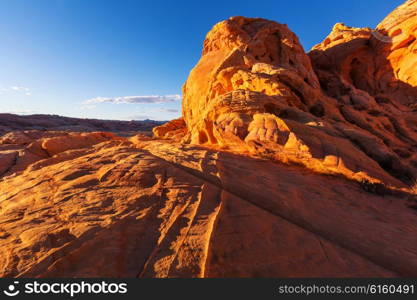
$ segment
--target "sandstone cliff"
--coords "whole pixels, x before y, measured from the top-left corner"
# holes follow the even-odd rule
[[[379,182],[396,187],[402,187],[412,184],[416,179],[417,169],[417,143],[416,124],[417,74],[413,71],[417,66],[415,47],[417,5],[415,1],[408,1],[389,16],[374,30],[367,28],[352,28],[337,23],[331,33],[322,43],[314,47],[309,54],[305,54],[297,38],[286,26],[267,20],[235,17],[216,25],[210,32],[205,40],[202,58],[192,71],[184,87],[183,116],[185,123],[183,142],[212,146],[269,157],[277,161],[298,163],[317,172],[329,174],[340,174],[348,178],[363,181]]]
[[[183,117],[153,129],[154,139],[143,135],[126,138],[104,132],[12,131],[0,138],[0,277],[359,277],[417,276],[416,207],[417,148],[416,73],[417,0],[410,0],[393,12],[375,29],[350,27],[337,23],[327,38],[307,53],[287,26],[259,18],[234,17],[215,25],[206,38],[201,59],[192,71],[183,88]]]

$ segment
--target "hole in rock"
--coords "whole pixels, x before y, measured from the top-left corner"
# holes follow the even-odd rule
[[[325,110],[324,106],[321,103],[317,103],[314,105],[309,109],[310,113],[317,117],[323,117],[325,114]]]

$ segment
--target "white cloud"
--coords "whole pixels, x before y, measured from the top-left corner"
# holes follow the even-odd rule
[[[25,92],[29,91],[29,89],[25,87],[19,86],[11,86],[10,89],[14,91],[27,91]]]
[[[128,120],[141,120],[152,119],[152,117],[148,115],[135,115],[131,116],[125,119]]]
[[[179,111],[178,109],[172,108],[162,108],[158,110],[161,112],[174,113],[178,113]]]
[[[85,101],[85,104],[102,103],[118,103],[116,104],[125,103],[163,103],[179,101],[181,100],[181,96],[179,95],[163,95],[165,96],[157,95],[152,95],[148,96],[128,96],[111,98],[103,97],[98,97],[89,99]]]
[[[29,88],[21,86],[16,86],[18,85],[14,86],[6,87],[7,88],[1,87],[0,90],[0,94],[22,94],[26,96],[30,96],[32,95]]]

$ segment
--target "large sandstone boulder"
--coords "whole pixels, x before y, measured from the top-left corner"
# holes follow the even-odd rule
[[[153,129],[154,138],[141,134],[126,138],[103,132],[73,133],[58,131],[24,130],[34,124],[74,126],[73,120],[42,116],[9,120],[0,126],[6,133],[0,138],[0,277],[366,277],[417,277],[416,211],[417,205],[416,187],[410,187],[416,178],[417,163],[415,94],[415,64],[416,0],[410,0],[396,10],[374,30],[336,24],[328,37],[306,54],[294,34],[284,25],[262,19],[235,17],[217,24],[207,35],[201,60],[192,71],[184,87],[183,117]],[[103,127],[100,121],[89,120],[83,125]],[[123,128],[128,124],[115,122],[109,128]]]
[[[411,0],[400,6],[373,30],[368,28],[353,28],[337,23],[330,34],[322,43],[315,46],[309,54],[323,90],[327,95],[333,98],[338,109],[347,123],[342,130],[347,138],[355,144],[386,171],[407,184],[412,184],[416,178],[417,156],[415,155],[417,150],[417,114],[415,108],[417,104],[417,75],[414,71],[417,66],[417,54],[415,50],[416,46],[417,1]],[[340,128],[341,123],[335,125]]]
[[[381,66],[376,75],[376,79],[381,81],[380,86],[383,92],[392,94],[396,98],[404,104],[417,108],[417,75],[416,71],[417,65],[417,57],[416,53],[417,45],[417,13],[417,0],[407,1],[390,14],[378,25],[376,31],[381,35],[374,35],[383,42],[379,43],[377,59],[380,59]],[[392,74],[391,78],[386,74]]]
[[[38,163],[43,164],[48,160],[56,161],[64,158],[68,159],[67,153],[75,153],[77,149],[90,149],[95,145],[104,142],[119,141],[122,139],[111,133],[102,132],[80,133],[71,133],[59,131],[40,131],[33,130],[29,131],[16,131],[10,132],[0,137],[0,177],[22,172],[26,169],[35,167]]]
[[[191,73],[183,88],[183,116],[189,130],[189,142],[194,143],[217,143],[221,136],[216,136],[217,132],[216,119],[208,120],[206,116],[215,104],[230,96],[232,92],[237,90],[258,92],[264,94],[264,103],[249,102],[242,99],[238,106],[233,107],[226,105],[222,106],[223,112],[212,112],[222,116],[233,112],[232,108],[236,111],[242,110],[242,115],[248,115],[248,119],[237,117],[244,127],[249,126],[250,116],[245,110],[251,110],[251,114],[262,113],[269,108],[274,110],[274,104],[298,107],[304,109],[312,107],[320,96],[319,83],[308,58],[294,33],[289,30],[287,26],[263,19],[255,19],[240,17],[235,17],[218,24],[208,33],[205,41],[202,57]],[[269,100],[270,105],[264,108]]]
[[[331,34],[308,55],[304,51],[296,36],[284,25],[269,20],[238,17],[233,17],[214,26],[206,38],[201,59],[191,72],[183,88],[183,129],[179,131],[178,121],[154,129],[155,136],[159,138],[174,137],[187,143],[198,144],[213,148],[221,148],[268,158],[283,162],[294,162],[320,173],[340,174],[350,179],[382,183],[389,186],[404,187],[415,181],[417,163],[414,156],[417,137],[415,130],[415,113],[399,99],[394,101],[399,104],[385,105],[387,89],[376,92],[375,88],[381,81],[381,76],[395,76],[384,65],[380,77],[374,78],[376,73],[372,62],[375,57],[385,57],[391,53],[386,44],[375,39],[380,30],[352,28],[336,23]],[[415,57],[414,51],[408,59],[412,61]]]

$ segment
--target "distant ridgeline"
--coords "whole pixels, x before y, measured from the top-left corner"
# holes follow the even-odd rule
[[[16,130],[50,130],[63,131],[86,132],[99,131],[122,132],[131,132],[140,131],[142,132],[151,131],[153,127],[163,124],[166,121],[155,121],[151,120],[135,121],[104,120],[94,119],[86,119],[65,117],[56,115],[42,115],[44,114],[30,115],[0,114],[0,134]]]

